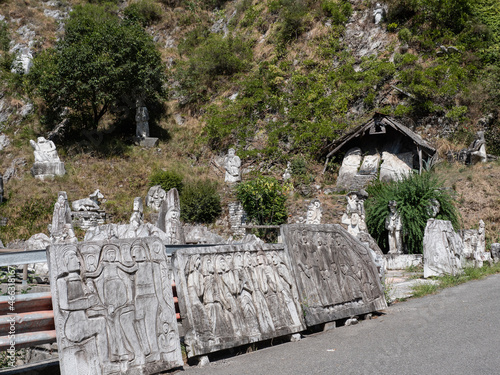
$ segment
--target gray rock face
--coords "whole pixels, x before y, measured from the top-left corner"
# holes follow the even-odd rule
[[[337,183],[337,187],[344,188],[350,188],[354,184],[352,180],[353,180],[357,173],[361,163],[362,162],[361,149],[357,148],[348,150],[344,158],[341,166],[338,173]]]
[[[498,243],[495,243],[491,244],[491,256],[494,262],[496,262],[500,261],[500,244]]]
[[[187,353],[189,357],[205,354],[211,352],[301,331],[304,327],[296,288],[289,263],[282,246],[276,245],[261,246],[252,244],[226,245],[207,248],[196,248],[177,250],[173,257],[175,276],[181,313],[186,331],[185,338]]]
[[[427,223],[424,234],[423,244],[424,260],[424,277],[439,276],[446,274],[455,275],[462,273],[463,244],[460,237],[454,230],[450,221],[431,219]]]
[[[367,247],[362,244],[339,225],[282,225],[282,235],[287,253],[290,257],[293,271],[305,317],[306,323],[309,326],[387,308],[377,269]]]
[[[8,137],[4,134],[0,134],[0,151],[4,149],[10,145],[10,141]]]
[[[149,223],[145,223],[136,227],[129,224],[107,224],[89,228],[85,234],[84,241],[102,241],[118,239],[128,239],[150,237],[154,236],[160,238],[164,244],[169,244],[169,239],[165,233],[155,226]]]
[[[4,202],[3,201],[4,189],[3,178],[3,177],[0,173],[0,203]]]
[[[78,244],[52,245],[48,251],[52,297],[61,371],[62,375],[82,373],[89,374],[151,374],[177,367],[183,364],[171,285],[171,278],[163,245],[156,237],[130,240],[116,240],[109,242],[86,242]]]
[[[382,156],[382,163],[380,169],[380,180],[389,182],[390,181],[394,181],[401,180],[405,176],[411,173],[411,169],[407,162],[403,161],[409,156],[407,155],[394,155],[388,152],[383,151]]]
[[[224,238],[212,232],[202,225],[197,225],[195,226],[184,226],[183,228],[185,236],[185,240],[187,244],[221,244],[225,242]]]

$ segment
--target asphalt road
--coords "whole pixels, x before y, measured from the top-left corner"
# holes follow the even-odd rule
[[[215,361],[203,368],[189,367],[177,374],[237,375],[346,374],[468,374],[500,374],[500,275],[493,275],[483,280],[471,282],[447,289],[438,294],[395,304],[388,308],[385,315],[350,326],[346,326],[307,336],[298,342],[285,343],[246,354]]]

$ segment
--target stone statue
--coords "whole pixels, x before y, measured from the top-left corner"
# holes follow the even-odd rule
[[[135,199],[134,197],[133,208],[133,212],[130,219],[130,224],[131,226],[136,228],[143,224],[143,209],[142,198],[140,197],[136,197]]]
[[[432,198],[429,203],[430,203],[428,207],[426,209],[428,214],[430,218],[436,218],[440,211],[440,204],[438,200],[434,198]]]
[[[36,178],[43,180],[46,178],[52,178],[55,176],[61,176],[65,174],[64,163],[60,161],[55,145],[51,140],[47,140],[43,137],[38,137],[37,142],[30,140],[30,143],[34,150],[35,162],[31,170],[32,175]]]
[[[385,10],[383,6],[379,3],[376,3],[376,6],[374,10],[373,11],[374,23],[377,25],[381,22],[385,15]]]
[[[235,150],[232,148],[230,148],[226,157],[224,161],[225,171],[226,169],[225,180],[227,182],[241,182],[241,172],[240,174],[241,161],[239,157],[235,154]]]
[[[50,230],[50,238],[53,243],[73,243],[78,241],[73,230],[71,215],[71,213],[68,202],[67,195],[65,191],[60,191],[58,195],[58,199],[54,206],[54,210],[53,214],[52,223]]]
[[[43,137],[38,137],[37,142],[30,140],[30,144],[34,149],[35,162],[42,162],[46,163],[53,162],[60,162],[59,156],[58,156],[56,148],[54,144],[51,140],[47,140]]]
[[[166,194],[165,190],[160,186],[162,185],[155,185],[149,189],[148,193],[146,197],[146,206],[151,208],[155,211],[159,211],[162,203],[166,198]]]
[[[167,244],[185,244],[185,239],[183,229],[180,220],[180,201],[178,192],[175,187],[167,192],[167,198],[162,203],[158,217],[157,226],[160,230],[164,231],[169,239]]]
[[[347,225],[347,231],[352,235],[356,237],[360,232],[367,232],[365,221],[364,201],[367,197],[367,193],[363,190],[357,192],[349,192],[346,197],[347,203],[346,213],[344,213],[341,220],[342,224]]]
[[[98,188],[92,193],[90,194],[88,198],[77,200],[72,202],[72,207],[74,211],[98,211],[100,207],[100,199],[103,199],[104,197]]]
[[[470,162],[473,165],[479,162],[487,162],[486,145],[483,131],[478,131],[475,139],[466,152],[469,154]]]
[[[402,232],[403,226],[402,220],[400,214],[397,210],[397,201],[390,201],[388,204],[389,210],[390,212],[386,219],[385,223],[385,227],[389,232],[388,236],[389,242],[389,254],[403,254]]]
[[[149,126],[148,122],[149,120],[149,116],[147,108],[139,99],[136,105],[136,118],[135,116],[136,123],[136,138],[145,138],[149,137]]]
[[[370,253],[369,248],[363,245],[339,225],[315,225],[294,224],[281,226],[286,253],[290,258],[307,326],[310,326],[386,308],[384,295],[377,268]]]
[[[282,176],[283,180],[285,181],[290,179],[291,177],[291,163],[289,160],[287,163],[287,167],[284,172]]]
[[[309,204],[307,213],[306,224],[321,224],[322,211],[321,202],[317,199],[315,199]]]
[[[463,243],[463,254],[462,265],[467,266],[482,267],[484,261],[491,261],[491,254],[486,252],[485,237],[485,224],[483,220],[479,220],[479,227],[477,230],[471,229],[461,231],[461,235]]]
[[[4,175],[0,174],[0,205],[3,201],[4,189],[3,176]]]
[[[55,325],[59,350],[59,357],[62,375],[77,374],[151,374],[183,365],[171,285],[171,276],[163,245],[158,238],[148,238],[94,242],[84,242],[77,244],[51,245],[48,256]]]

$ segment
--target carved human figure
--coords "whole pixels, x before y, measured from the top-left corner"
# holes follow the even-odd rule
[[[386,219],[385,223],[385,227],[389,232],[388,236],[389,242],[389,254],[403,254],[402,233],[403,225],[402,220],[400,214],[397,210],[397,201],[390,201],[388,204],[389,210],[390,212]]]
[[[235,150],[232,148],[230,148],[226,157],[224,161],[224,166],[226,171],[225,178],[225,182],[241,182],[240,166],[241,168],[241,159],[235,154]]]
[[[133,208],[133,212],[130,219],[130,224],[135,228],[136,228],[143,224],[143,209],[142,198],[140,197],[136,197],[135,199],[134,197]]]
[[[271,254],[274,269],[277,276],[276,281],[276,288],[281,306],[286,307],[285,312],[288,323],[292,325],[300,325],[300,319],[292,295],[292,290],[294,283],[294,281],[286,265],[276,251],[272,251]]]
[[[315,199],[309,204],[307,214],[306,224],[321,224],[322,210],[321,206],[321,202],[317,199]]]
[[[197,324],[197,331],[199,331],[202,340],[207,342],[213,339],[212,327],[210,326],[208,318],[203,305],[204,301],[204,290],[205,286],[204,277],[201,271],[201,258],[199,254],[192,256],[187,264],[187,283],[188,295],[190,302],[192,313]]]
[[[60,191],[58,195],[58,199],[54,206],[54,210],[53,215],[51,229],[51,237],[52,241],[56,243],[71,242],[76,242],[76,237],[73,230],[71,217],[71,213],[68,202],[66,192]]]
[[[253,284],[255,288],[254,293],[254,300],[261,332],[265,334],[275,331],[275,326],[272,317],[271,312],[266,299],[266,295],[268,291],[268,284],[262,267],[259,267],[258,255],[255,252],[251,254],[252,272],[252,276]]]
[[[135,116],[136,124],[136,136],[139,138],[144,138],[149,137],[149,116],[147,108],[142,102],[138,99],[136,107],[136,118]]]
[[[160,186],[162,185],[155,185],[149,189],[146,199],[146,206],[151,208],[155,211],[159,211],[161,207],[162,202],[166,199],[166,191]]]
[[[183,229],[180,220],[180,203],[179,194],[176,188],[168,190],[166,199],[162,202],[157,223],[157,227],[166,233],[168,240],[168,244],[185,244],[185,239]]]
[[[440,204],[438,200],[434,198],[433,198],[429,201],[429,205],[427,208],[427,214],[428,214],[430,218],[436,218],[440,211]]]
[[[38,137],[37,142],[30,140],[30,144],[34,150],[35,162],[41,162],[45,163],[50,162],[61,162],[58,155],[55,146],[52,140],[47,140],[43,137]]]
[[[135,282],[134,286],[135,294],[135,324],[142,348],[142,352],[146,357],[147,361],[155,361],[159,359],[159,351],[156,333],[158,310],[159,305],[156,293],[155,283],[150,281],[157,279],[154,274],[153,263],[147,259],[147,252],[142,242],[138,241],[132,245],[131,252],[132,259],[136,262],[137,270],[135,273]]]
[[[0,203],[2,203],[3,202],[4,188],[3,176],[4,175],[0,174]]]
[[[373,11],[374,22],[376,25],[380,23],[382,20],[385,14],[385,10],[380,3],[376,3],[376,6],[374,10]]]
[[[97,353],[101,358],[108,358],[108,344],[106,336],[103,332],[105,328],[102,319],[88,319],[93,315],[86,312],[99,302],[94,298],[89,298],[96,295],[92,287],[91,283],[88,288],[83,281],[81,275],[81,264],[75,247],[69,247],[69,249],[63,252],[61,259],[62,267],[65,271],[57,280],[57,286],[59,294],[59,307],[64,318],[64,332],[65,336],[74,346],[79,348],[79,354],[76,359],[81,367],[86,369],[88,374],[97,372],[95,361],[91,357]],[[94,345],[86,342],[93,337],[95,337]],[[94,318],[100,314],[93,314]]]
[[[132,266],[126,266],[117,261],[117,257],[120,249],[114,245],[105,245],[102,251],[103,256],[98,269],[93,273],[88,273],[87,277],[96,279],[97,286],[101,299],[106,310],[106,322],[111,362],[120,362],[127,361],[134,364],[140,364],[142,360],[142,356],[136,355],[142,352],[136,332],[134,324],[134,308],[132,294],[133,287],[131,277],[134,275],[138,268],[136,264]]]
[[[220,296],[219,285],[216,281],[215,274],[215,269],[211,255],[205,255],[202,264],[202,268],[204,279],[204,293],[203,298],[205,310],[211,327],[211,331],[215,337],[224,337],[231,331],[231,327],[227,324],[229,323],[224,319],[224,315],[222,303]]]
[[[218,284],[218,291],[219,289],[221,303],[223,307],[223,316],[228,325],[231,329],[231,333],[237,336],[241,336],[241,327],[243,323],[243,320],[236,302],[237,283],[233,273],[231,271],[224,255],[219,254],[216,258],[216,272],[217,270],[216,281]]]
[[[259,324],[257,317],[257,312],[253,300],[254,285],[250,273],[251,272],[250,268],[252,267],[250,253],[246,251],[243,255],[241,252],[237,252],[234,256],[234,268],[237,275],[238,289],[239,292],[237,298],[238,302],[246,327],[246,334],[251,337],[260,335]]]
[[[479,162],[487,162],[486,144],[483,131],[478,131],[475,139],[471,145],[470,145],[468,150],[467,150],[470,155],[470,164],[475,164]]]
[[[290,179],[291,177],[291,163],[289,160],[287,163],[287,167],[284,172],[282,176],[283,180],[286,181]]]

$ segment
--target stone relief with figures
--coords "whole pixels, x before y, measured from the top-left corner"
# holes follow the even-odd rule
[[[158,238],[149,238],[53,245],[48,249],[52,295],[62,375],[77,374],[152,374],[183,365],[168,263],[163,244]]]
[[[178,250],[173,257],[173,262],[181,312],[186,331],[185,340],[188,357],[200,355],[224,349],[298,332],[304,329],[296,287],[287,258],[281,245],[267,245],[243,244],[241,245],[224,245],[207,248],[195,248]]]
[[[310,326],[387,308],[377,269],[367,247],[362,244],[339,225],[313,225],[295,224],[282,226],[282,234],[286,251],[290,258],[298,289],[300,301],[304,311],[306,324]]]

